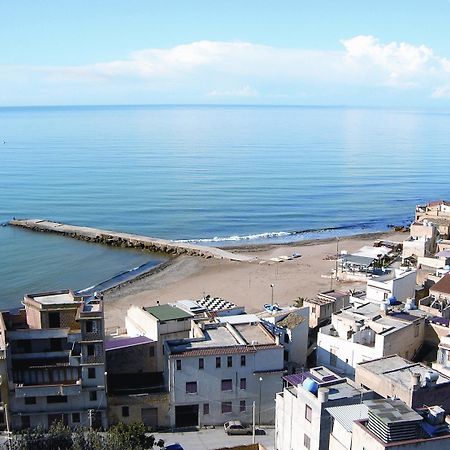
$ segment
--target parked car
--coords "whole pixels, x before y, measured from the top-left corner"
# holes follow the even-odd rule
[[[175,444],[170,444],[164,447],[164,450],[184,450],[184,448],[178,443],[173,443]]]
[[[250,426],[244,425],[238,420],[233,420],[225,423],[224,424],[224,428],[225,432],[229,435],[251,435],[252,433],[252,429]]]

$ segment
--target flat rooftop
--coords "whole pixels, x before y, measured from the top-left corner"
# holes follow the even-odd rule
[[[233,326],[240,334],[246,342],[247,344],[251,344],[255,343],[256,345],[263,344],[274,344],[275,342],[273,337],[266,330],[262,325],[258,324],[237,324]]]
[[[29,298],[43,305],[56,305],[71,304],[75,302],[75,297],[73,293],[68,290],[58,291],[43,293],[27,294],[24,299]]]
[[[193,317],[193,315],[175,306],[167,305],[160,305],[158,306],[146,307],[142,308],[147,312],[152,315],[160,321],[167,321],[181,319],[185,319]]]
[[[375,400],[368,400],[364,402],[368,408],[369,413],[375,416],[380,421],[385,424],[389,424],[407,422],[421,422],[423,417],[406,405],[402,400],[396,399],[377,399]]]
[[[357,365],[379,376],[384,378],[392,384],[400,385],[406,388],[411,388],[413,383],[412,378],[412,374],[419,374],[421,384],[425,383],[425,378],[428,373],[432,372],[438,375],[436,382],[436,384],[443,384],[450,383],[450,377],[447,376],[420,363],[415,363],[407,360],[397,355],[392,355],[386,357],[360,363]]]

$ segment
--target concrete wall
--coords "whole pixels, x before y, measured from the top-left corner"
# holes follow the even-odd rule
[[[280,370],[283,366],[283,349],[280,345],[279,349],[261,350],[254,353],[245,353],[246,359],[246,366],[240,366],[240,354],[228,355],[233,357],[233,367],[227,367],[227,355],[221,355],[221,367],[216,369],[216,355],[210,356],[204,356],[204,369],[199,369],[199,357],[190,357],[176,358],[176,354],[169,358],[169,368],[170,416],[171,425],[175,427],[175,405],[199,404],[199,424],[204,425],[222,425],[226,420],[239,419],[247,423],[251,422],[252,410],[252,402],[256,401],[257,422],[261,416],[261,423],[274,423],[275,409],[274,400],[276,393],[282,389],[282,372],[268,373],[253,373],[262,370]],[[197,381],[197,393],[186,393],[186,382],[193,382]],[[232,401],[232,412],[223,414],[221,410],[222,402]],[[226,379],[232,379],[232,390],[223,392],[221,382]],[[209,403],[209,415],[203,415],[203,407],[205,403]],[[241,390],[240,385],[241,378],[246,378],[246,388]],[[176,370],[176,359],[181,359],[182,370]],[[240,411],[240,401],[245,401],[245,411]],[[261,391],[261,404],[259,404],[259,395]],[[258,381],[261,376],[262,381]]]
[[[156,343],[152,342],[147,344],[128,347],[120,349],[110,350],[106,352],[106,366],[109,374],[133,373],[152,372],[157,372]]]
[[[338,421],[334,420],[333,425],[332,432],[330,436],[329,446],[329,450],[350,450],[351,448],[352,437],[352,433],[347,431]]]
[[[366,293],[367,299],[380,302],[391,296],[395,296],[399,302],[404,302],[409,298],[414,298],[416,283],[416,271],[412,270],[401,275],[393,279],[385,281],[377,281],[377,279],[372,279],[367,282],[367,288]]]

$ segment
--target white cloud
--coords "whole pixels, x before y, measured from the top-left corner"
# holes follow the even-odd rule
[[[14,79],[33,79],[36,85],[45,85],[46,90],[52,86],[59,89],[66,85],[88,90],[102,89],[109,94],[114,88],[140,90],[165,98],[169,94],[173,97],[190,94],[197,99],[235,97],[269,99],[286,92],[296,98],[296,93],[301,92],[310,99],[323,98],[324,89],[345,99],[346,93],[371,92],[371,88],[384,89],[388,92],[417,91],[422,97],[447,98],[450,84],[450,59],[437,55],[430,47],[402,42],[382,43],[373,36],[361,35],[341,41],[342,47],[341,51],[309,50],[294,48],[282,48],[243,42],[200,41],[164,49],[151,48],[133,52],[126,58],[86,65],[55,67],[4,67],[0,77],[1,81],[9,78],[2,73],[15,74]]]
[[[257,90],[248,85],[244,85],[236,89],[224,90],[218,90],[214,89],[206,94],[211,97],[256,97],[260,94]]]

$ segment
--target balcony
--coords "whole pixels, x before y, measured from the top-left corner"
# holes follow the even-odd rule
[[[97,341],[103,341],[103,333],[100,331],[96,332],[86,332],[82,334],[82,342]]]
[[[65,380],[62,384],[54,385],[28,385],[11,383],[12,387],[15,391],[15,398],[36,397],[56,396],[60,395],[71,396],[80,395],[82,390],[81,379],[76,380]]]
[[[104,357],[103,355],[99,356],[95,355],[83,355],[81,358],[81,364],[103,364],[104,362]]]

